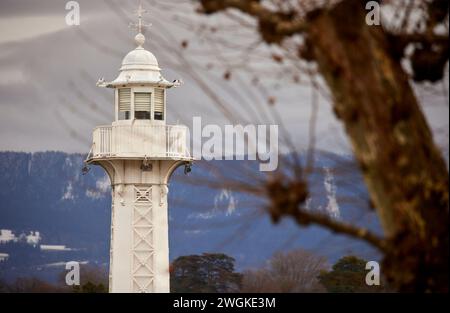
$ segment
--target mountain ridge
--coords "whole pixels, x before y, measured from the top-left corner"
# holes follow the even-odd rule
[[[10,279],[23,275],[37,274],[51,280],[49,271],[43,270],[39,273],[34,269],[38,266],[72,260],[78,260],[108,266],[109,252],[111,205],[109,179],[99,166],[92,166],[88,174],[82,175],[83,155],[52,151],[31,153],[15,152],[0,152],[0,229],[9,229],[18,234],[22,232],[39,231],[41,238],[40,244],[51,245],[62,245],[75,250],[69,251],[50,252],[12,242],[0,244],[0,253],[9,253],[9,259],[0,263],[0,275]],[[223,252],[235,257],[238,269],[262,266],[274,252],[301,247],[325,255],[332,261],[345,254],[354,253],[377,258],[377,253],[365,244],[343,236],[335,236],[326,230],[316,226],[301,229],[291,220],[285,219],[275,226],[264,211],[264,201],[229,189],[225,184],[222,190],[188,183],[211,174],[199,164],[185,179],[182,169],[176,171],[171,181],[169,196],[169,226],[170,260],[182,255],[209,252]],[[331,204],[336,218],[347,219],[360,210],[354,205],[348,205],[339,200],[351,194],[353,190],[342,183],[340,177],[330,176],[333,166],[321,155],[317,166],[323,169],[312,176],[310,184],[312,196],[309,204],[311,208],[327,210]],[[208,165],[227,169],[227,172],[239,171],[238,161],[213,161]],[[369,211],[361,224],[380,232],[374,213]],[[361,186],[363,180],[355,169],[342,179]],[[348,157],[332,155],[335,159],[348,162]],[[363,192],[359,200],[368,202],[367,194]]]

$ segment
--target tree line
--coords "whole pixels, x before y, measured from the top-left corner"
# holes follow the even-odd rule
[[[170,269],[171,293],[227,293],[234,292],[257,293],[318,293],[331,292],[335,293],[346,292],[388,292],[392,291],[383,279],[379,286],[368,286],[365,281],[367,260],[351,255],[342,257],[330,267],[326,258],[305,250],[298,249],[292,251],[275,253],[262,267],[245,270],[241,272],[236,271],[234,258],[222,253],[205,253],[197,255],[180,256],[172,262]],[[80,274],[81,286],[65,286],[65,271],[60,274],[57,283],[50,283],[37,278],[19,278],[10,284],[0,280],[0,292],[19,293],[23,292],[32,293],[65,293],[69,292],[82,293],[108,293],[108,276],[105,268],[93,266],[82,266]]]

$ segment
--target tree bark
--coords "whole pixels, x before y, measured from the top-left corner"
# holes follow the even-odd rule
[[[382,270],[389,280],[402,291],[417,292],[429,291],[448,292],[448,259],[449,253],[448,204],[448,170],[441,153],[434,143],[431,132],[400,62],[391,51],[389,37],[380,26],[368,26],[365,22],[366,13],[361,0],[346,0],[331,9],[312,12],[308,17],[308,29],[306,37],[309,54],[316,62],[333,95],[335,113],[344,124],[362,171],[372,199],[381,220],[389,247],[384,259]]]

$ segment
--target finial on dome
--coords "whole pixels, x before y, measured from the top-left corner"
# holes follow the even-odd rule
[[[141,33],[140,33],[135,36],[135,41],[138,46],[138,47],[142,47],[145,42],[145,36]]]
[[[143,14],[147,13],[148,11],[143,8],[142,3],[143,2],[139,1],[139,6],[136,12],[136,14],[138,17],[138,22],[136,23],[130,23],[130,27],[134,28],[138,33],[135,37],[135,41],[138,46],[138,47],[142,47],[145,42],[145,37],[142,33],[143,28],[152,26],[149,22],[148,24],[143,21]]]

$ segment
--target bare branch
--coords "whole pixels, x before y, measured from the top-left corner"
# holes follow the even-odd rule
[[[238,0],[223,0],[219,1],[215,0],[201,0],[202,9],[203,13],[211,14],[227,10],[228,9],[237,9],[244,13],[256,18],[258,20],[260,33],[264,40],[268,43],[280,43],[285,37],[289,37],[293,35],[303,33],[306,29],[306,24],[296,14],[277,12],[270,10],[264,6],[257,0],[242,1]]]

